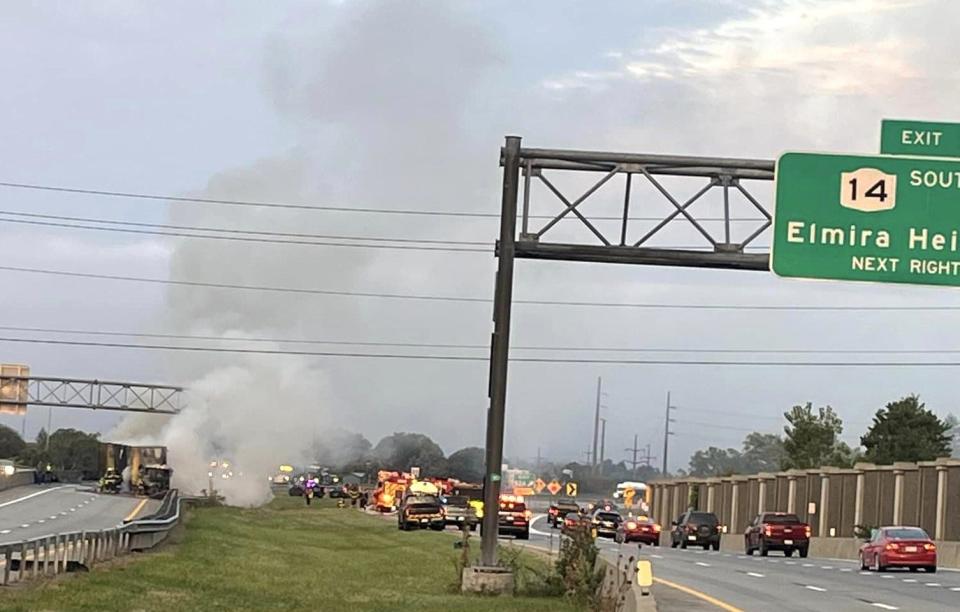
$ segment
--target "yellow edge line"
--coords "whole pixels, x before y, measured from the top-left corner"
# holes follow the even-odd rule
[[[130,514],[127,515],[124,519],[124,521],[131,521],[142,509],[145,505],[148,500],[145,498],[140,501]]]
[[[688,587],[659,578],[654,577],[654,581],[663,585],[683,592],[690,595],[698,598],[716,606],[728,612],[742,612],[744,611],[711,596]]]

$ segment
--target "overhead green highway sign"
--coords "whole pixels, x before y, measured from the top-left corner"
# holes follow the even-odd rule
[[[881,127],[881,154],[894,155],[911,155],[960,158],[960,124],[905,120],[883,120]]]
[[[778,161],[776,171],[776,202],[771,260],[771,270],[780,276],[804,278],[942,285],[960,285],[960,161],[916,157],[866,156],[802,153],[785,153]]]

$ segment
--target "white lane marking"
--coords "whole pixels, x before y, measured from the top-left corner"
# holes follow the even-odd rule
[[[801,566],[804,567],[813,567],[813,564],[809,563],[805,563]]]
[[[29,524],[22,524],[21,523],[20,528],[28,528],[29,526]]]
[[[747,556],[743,555],[738,555],[737,558],[740,559],[747,559]]]
[[[862,571],[861,570],[860,575],[869,576],[874,575],[874,574],[868,571]],[[889,576],[882,576],[885,578],[889,578]]]
[[[723,556],[726,557],[730,557],[733,556],[729,553],[724,553]]]
[[[752,572],[747,572],[747,574],[746,575],[757,578],[763,578],[766,576],[763,574]]]
[[[768,562],[775,563],[779,563],[779,560],[775,559],[768,559]]]
[[[538,520],[547,516],[543,514],[539,514],[534,516],[531,520],[529,526],[531,533],[547,537],[554,535],[549,532],[545,532],[538,530],[533,527],[537,520]]]
[[[37,522],[40,524],[44,524],[45,522],[45,520],[43,519],[39,519]]]
[[[903,579],[903,582],[906,583],[917,583],[917,580],[915,579]]]
[[[884,575],[880,577],[884,579],[893,579],[893,576],[888,575]]]
[[[49,518],[49,520],[55,520],[57,519],[57,515],[51,515]]]
[[[649,555],[653,558],[659,559],[663,559],[663,556],[655,554],[653,554]]]
[[[943,585],[940,583],[925,583],[925,586],[930,587],[940,587]]]
[[[870,605],[886,610],[899,610],[899,608],[898,607],[882,603],[873,603]]]
[[[53,491],[70,488],[74,488],[70,485],[61,486],[47,489],[34,493],[0,504],[0,508],[1,508],[33,498]]]
[[[854,570],[851,568],[841,568],[840,571],[843,572],[851,572]]]
[[[1,531],[0,530],[0,534],[6,535],[4,534],[8,534],[12,531],[10,529],[6,529]]]
[[[702,562],[696,562],[695,564],[702,567],[710,567],[712,566],[708,563]]]
[[[64,511],[62,511],[58,513],[60,514],[58,515],[62,516],[66,516],[68,514]]]
[[[796,565],[796,562],[792,561],[785,561],[785,564],[788,565]]]
[[[955,592],[960,592],[960,587],[953,587],[949,589]]]
[[[834,569],[833,566],[821,566],[821,569],[826,570],[830,570]]]
[[[806,585],[805,588],[811,590],[819,592],[826,592],[826,589],[817,586],[811,585]]]
[[[74,507],[75,508],[70,508],[69,510],[70,512],[74,512],[78,509]]]

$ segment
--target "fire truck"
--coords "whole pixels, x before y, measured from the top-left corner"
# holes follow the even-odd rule
[[[399,506],[407,489],[413,480],[410,474],[398,472],[380,471],[378,474],[378,484],[372,495],[373,505],[377,511],[384,512],[391,512],[396,510]]]

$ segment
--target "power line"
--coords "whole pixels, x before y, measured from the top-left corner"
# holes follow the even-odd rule
[[[249,230],[208,226],[197,226],[138,222],[98,218],[32,213],[20,211],[0,210],[0,215],[40,219],[55,220],[85,223],[107,224],[134,227],[200,232],[210,232],[256,236],[328,240],[346,240],[384,242],[415,243],[450,245],[490,246],[492,241],[477,241],[399,238],[306,233],[298,232],[285,232],[258,230]]]
[[[352,291],[210,282],[77,272],[39,268],[12,266],[0,266],[1,271],[92,279],[168,285],[267,292],[395,299],[465,303],[492,303],[491,299],[482,297]],[[879,305],[789,305],[719,304],[612,302],[530,299],[517,299],[512,302],[519,305],[621,308],[635,309],[700,310],[777,311],[820,311],[824,312],[841,311],[859,312],[870,311],[890,312],[907,311],[960,311],[960,306],[938,305],[885,306]]]
[[[398,353],[369,353],[326,351],[312,351],[186,346],[101,342],[31,338],[0,337],[0,342],[131,349],[219,353],[336,357],[487,362],[489,357],[483,356],[404,354]],[[633,359],[556,358],[548,357],[513,357],[510,361],[532,363],[632,365],[681,365],[704,366],[773,367],[849,367],[853,368],[872,367],[959,367],[960,362],[915,362],[811,361],[802,362],[796,361],[775,362],[770,361],[674,360],[648,359]]]
[[[180,334],[153,332],[141,332],[0,325],[0,330],[22,332],[48,333],[116,337],[129,337],[186,340],[200,340],[234,342],[292,344],[313,345],[311,344],[350,346],[481,350],[487,351],[490,345],[460,343],[342,340],[269,337],[235,337],[216,335]],[[662,353],[805,354],[959,354],[960,349],[762,349],[640,347],[600,347],[578,346],[522,345],[514,345],[513,350],[568,352],[607,352]],[[775,418],[724,410],[724,415],[758,418]],[[716,414],[716,411],[700,409],[685,409],[703,413]]]
[[[162,201],[232,206],[255,207],[353,213],[403,215],[421,215],[447,217],[499,219],[499,213],[490,213],[471,211],[452,211],[413,209],[398,209],[334,206],[288,203],[272,201],[259,201],[175,196],[137,192],[130,192],[23,183],[2,181],[0,187],[40,191]],[[623,221],[621,216],[593,216],[591,220]],[[738,217],[729,219],[733,221],[766,221],[764,217]],[[629,217],[634,221],[661,221],[663,217]],[[529,215],[533,219],[553,219],[556,215]],[[723,221],[723,217],[704,217],[697,221]]]
[[[343,242],[332,242],[259,238],[250,237],[197,234],[158,230],[135,229],[124,227],[105,227],[45,221],[35,221],[23,219],[16,219],[0,218],[0,222],[27,225],[79,229],[94,231],[189,238],[256,243],[283,244],[313,246],[411,250],[427,251],[484,253],[493,254],[492,244],[487,248],[460,248],[433,246],[417,246],[409,244],[363,244]],[[414,239],[372,238],[376,240],[404,242],[408,243],[419,242]]]

